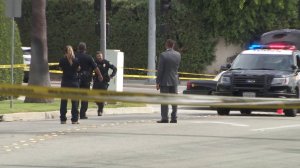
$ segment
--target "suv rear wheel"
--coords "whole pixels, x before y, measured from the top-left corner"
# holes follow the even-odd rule
[[[243,115],[250,115],[252,111],[248,109],[242,109],[244,110],[240,110],[240,113]]]
[[[218,116],[219,115],[229,115],[230,111],[230,109],[217,109]]]
[[[300,91],[298,87],[296,90],[296,98],[300,99],[300,92],[299,94]],[[297,113],[300,113],[300,109],[297,109]],[[299,84],[298,83],[298,85],[299,85]]]

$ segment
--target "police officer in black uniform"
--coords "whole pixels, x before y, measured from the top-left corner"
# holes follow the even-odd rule
[[[96,56],[96,64],[100,71],[103,76],[103,81],[99,81],[98,79],[98,75],[96,73],[94,77],[93,89],[96,89],[107,90],[110,80],[111,79],[116,75],[117,69],[115,66],[105,59],[104,60],[103,54],[99,51],[97,51]],[[96,103],[98,107],[98,116],[102,116],[104,104],[103,102],[96,102]],[[109,75],[108,73],[109,69],[112,69],[112,73]]]
[[[90,89],[90,86],[92,78],[93,70],[96,73],[99,81],[102,81],[103,79],[102,75],[96,64],[94,60],[91,55],[86,54],[86,45],[84,42],[80,42],[77,49],[78,51],[78,53],[74,56],[78,59],[81,69],[79,73],[80,78],[79,76],[80,81],[79,86],[81,88]],[[86,112],[88,108],[88,102],[86,101],[81,101],[80,114],[80,119],[87,119]]]
[[[65,48],[64,57],[59,60],[59,66],[63,72],[62,76],[61,87],[70,87],[77,88],[79,87],[78,72],[80,69],[79,63],[77,59],[75,58],[73,50],[71,46],[67,45]],[[60,116],[61,124],[66,124],[67,116],[66,118],[68,100],[64,99],[61,99],[60,110]],[[72,104],[71,112],[72,116],[71,118],[72,124],[78,124],[78,101],[76,100],[71,100]]]

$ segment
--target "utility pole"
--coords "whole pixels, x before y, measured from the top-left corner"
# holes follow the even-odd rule
[[[101,0],[101,7],[100,11],[102,12],[100,12],[101,28],[100,45],[100,49],[102,52],[105,59],[106,55],[106,0]]]
[[[155,63],[156,45],[156,17],[155,6],[156,0],[149,0],[149,16],[148,21],[149,19],[148,32],[148,69],[147,67],[148,71],[147,76],[155,76],[155,68],[156,70]],[[155,79],[153,78],[149,78],[148,81],[149,84],[153,84],[155,83]]]

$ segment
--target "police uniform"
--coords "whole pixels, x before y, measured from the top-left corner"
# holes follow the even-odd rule
[[[79,86],[78,76],[77,72],[79,65],[79,63],[77,59],[73,59],[73,64],[71,65],[66,57],[62,57],[59,62],[59,66],[62,70],[63,72],[62,76],[61,87],[67,87],[78,88]],[[60,109],[60,120],[63,122],[67,120],[66,114],[67,112],[67,106],[68,100],[63,99],[61,100]],[[71,121],[73,122],[77,122],[78,120],[78,101],[76,100],[72,100],[72,105],[71,112],[72,116]]]
[[[77,53],[75,56],[78,60],[81,68],[79,72],[80,79],[79,82],[79,87],[81,88],[90,89],[90,86],[92,78],[92,74],[93,70],[97,68],[97,66],[94,60],[91,56],[84,53]],[[81,101],[80,114],[80,119],[86,119],[86,112],[88,108],[88,102],[86,101]]]
[[[93,89],[96,89],[107,90],[107,89],[109,85],[110,79],[116,75],[117,69],[115,66],[108,61],[104,59],[102,61],[96,60],[96,63],[103,77],[103,81],[99,81],[98,78],[97,74],[95,74],[94,78]],[[98,107],[98,116],[101,116],[103,112],[104,103],[102,102],[96,102],[96,103]],[[111,75],[108,74],[109,69],[112,69],[112,71]]]

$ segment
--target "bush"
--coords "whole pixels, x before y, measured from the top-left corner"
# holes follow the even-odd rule
[[[12,23],[11,19],[6,16],[5,13],[5,7],[4,0],[0,0],[0,49],[1,57],[0,61],[0,65],[10,65],[11,63],[11,47],[12,33],[11,31],[12,27]],[[23,62],[19,33],[18,28],[19,27],[15,26],[15,47],[14,52],[15,50],[14,63],[17,64],[22,64]],[[0,83],[11,83],[11,69],[9,68],[0,68]],[[18,84],[22,83],[23,75],[23,69],[21,68],[14,68],[14,80],[13,80],[15,84]],[[9,98],[0,95],[0,100],[3,100]]]
[[[99,17],[99,12],[94,12],[93,0],[76,1],[56,0],[48,1],[47,8],[48,42],[49,62],[57,62],[63,54],[63,47],[68,44],[72,45],[76,49],[77,44],[81,41],[87,42],[88,53],[92,55],[100,48],[100,39],[95,33],[95,24]],[[110,23],[110,36],[107,36],[107,49],[119,49],[125,53],[125,67],[147,68],[148,46],[148,0],[137,1],[133,0],[125,1],[113,1],[112,7],[111,11],[107,11],[107,22]],[[164,41],[168,38],[172,38],[180,42],[178,50],[182,50],[182,58],[181,71],[200,72],[206,64],[211,62],[214,58],[214,40],[208,40],[207,32],[198,31],[202,28],[197,24],[192,25],[190,24],[191,20],[186,20],[186,13],[187,9],[182,10],[183,5],[177,2],[177,8],[172,9],[173,18],[166,16],[166,20],[160,19],[159,7],[157,10],[157,27],[163,23],[168,22],[172,28],[169,32],[163,34],[158,31],[157,42],[157,57],[164,49]],[[22,37],[22,43],[25,45],[30,45],[31,5],[31,0],[23,0],[23,17],[18,21]],[[169,20],[179,20],[184,22],[172,22]],[[187,30],[186,23],[190,25]]]
[[[58,62],[59,58],[63,56],[63,52],[64,46],[68,45],[72,45],[75,50],[79,42],[83,41],[87,43],[88,53],[93,55],[100,48],[99,39],[95,33],[95,26],[96,18],[93,7],[92,0],[75,1],[57,0],[47,1],[47,8],[46,12],[47,20],[47,33],[49,62]],[[23,0],[22,10],[23,12],[23,17],[20,19],[18,19],[18,23],[21,30],[20,32],[22,36],[22,43],[30,46],[30,35],[31,19],[31,0]]]
[[[172,38],[178,42],[177,48],[182,54],[182,61],[180,67],[180,71],[200,73],[215,59],[215,47],[218,37],[224,37],[228,42],[242,45],[254,39],[264,32],[274,29],[290,27],[297,27],[299,24],[297,17],[298,12],[296,3],[299,1],[289,0],[285,4],[280,1],[262,1],[261,5],[258,1],[243,1],[221,0],[210,1],[206,0],[191,0],[187,1],[179,0],[172,0],[171,9],[163,14],[160,11],[160,1],[156,1],[156,22],[157,26],[156,45],[156,57],[164,50],[164,41],[168,38]],[[69,44],[76,47],[79,42],[83,41],[87,43],[89,54],[93,55],[100,47],[100,42],[99,38],[95,33],[95,24],[99,17],[99,12],[95,12],[93,6],[94,0],[83,0],[79,1],[63,0],[53,0],[48,1],[47,12],[48,36],[49,62],[57,62],[62,55],[62,50],[65,45]],[[148,56],[148,0],[114,0],[112,3],[112,9],[107,12],[107,20],[110,24],[110,36],[107,37],[107,48],[112,49],[119,49],[125,53],[125,63],[124,67],[137,68],[147,68]],[[30,45],[30,27],[31,9],[30,4],[31,0],[23,0],[23,17],[18,21],[21,31],[23,44]],[[165,32],[159,31],[163,24]],[[262,22],[257,22],[258,17]]]

